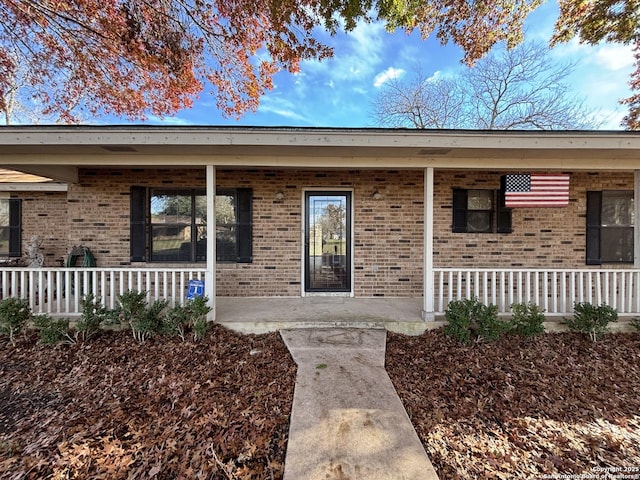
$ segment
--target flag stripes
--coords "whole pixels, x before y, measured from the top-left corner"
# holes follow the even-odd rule
[[[513,175],[506,175],[503,180],[505,197],[505,207],[509,208],[528,207],[564,207],[568,206],[569,200],[569,175],[565,174],[517,174]]]

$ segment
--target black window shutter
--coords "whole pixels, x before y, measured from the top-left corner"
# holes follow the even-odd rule
[[[237,197],[237,254],[238,252],[237,262],[242,263],[248,263],[252,262],[252,189],[243,188],[239,188],[236,193]]]
[[[597,265],[601,264],[600,234],[601,226],[602,192],[598,191],[587,191],[587,197],[586,220],[586,264],[591,265]]]
[[[462,233],[467,231],[467,190],[461,189],[453,189],[452,219],[452,232],[457,233]]]
[[[146,206],[147,188],[132,186],[130,192],[130,251],[131,261],[136,262],[142,262],[146,261]]]
[[[21,199],[9,199],[9,257],[21,257],[21,233],[22,229],[21,220]]]
[[[512,209],[504,207],[505,201],[504,189],[502,189],[497,192],[497,233],[512,233]]]

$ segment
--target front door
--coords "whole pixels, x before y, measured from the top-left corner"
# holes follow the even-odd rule
[[[351,192],[337,191],[314,191],[305,193],[305,250],[304,254],[305,270],[305,292],[350,292],[351,288]]]

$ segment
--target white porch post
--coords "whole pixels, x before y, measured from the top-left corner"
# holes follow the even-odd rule
[[[216,170],[214,165],[206,165],[206,172],[207,220],[206,226],[207,234],[206,233],[207,243],[207,266],[205,276],[205,293],[209,300],[209,305],[212,309],[208,316],[208,320],[215,321],[216,317],[216,223],[215,206],[216,184]]]
[[[434,170],[432,166],[424,170],[424,231],[423,235],[424,245],[424,251],[423,255],[424,259],[423,272],[424,277],[423,284],[423,304],[422,319],[429,321],[435,320],[434,307],[434,282],[433,259],[433,209],[434,197],[433,193],[434,175]]]
[[[634,239],[634,268],[640,268],[640,170],[635,170],[634,173]]]

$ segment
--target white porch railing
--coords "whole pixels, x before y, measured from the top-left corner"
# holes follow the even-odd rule
[[[640,313],[640,270],[622,269],[593,270],[581,269],[480,269],[434,268],[434,302],[436,313],[444,313],[450,301],[475,297],[482,303],[496,305],[500,313],[509,313],[512,303],[534,303],[543,308],[548,316],[559,316],[572,314],[575,302],[587,302],[597,305],[604,303],[616,309],[618,313],[631,315]]]
[[[149,304],[157,299],[168,299],[171,305],[184,304],[190,279],[204,280],[205,268],[186,268],[182,269],[170,268],[137,269],[129,268],[46,268],[0,268],[0,299],[12,296],[28,299],[33,313],[37,314],[44,313],[59,315],[75,315],[81,312],[80,301],[84,295],[91,293],[100,298],[103,305],[109,308],[115,308],[118,295],[130,290],[146,292]]]
[[[640,270],[622,269],[595,270],[579,269],[487,269],[434,268],[434,298],[435,314],[443,314],[450,301],[475,297],[483,303],[496,305],[500,313],[509,313],[511,304],[532,302],[543,308],[548,316],[559,316],[572,314],[575,302],[589,302],[597,305],[605,303],[616,309],[619,314],[633,315],[640,314]],[[125,268],[44,268],[0,267],[0,298],[15,296],[28,299],[33,312],[63,315],[75,315],[80,313],[80,301],[85,294],[92,293],[108,308],[116,307],[117,296],[129,290],[144,291],[150,303],[158,299],[168,299],[171,305],[184,304],[190,279],[204,280],[205,268],[147,268],[143,269]]]

